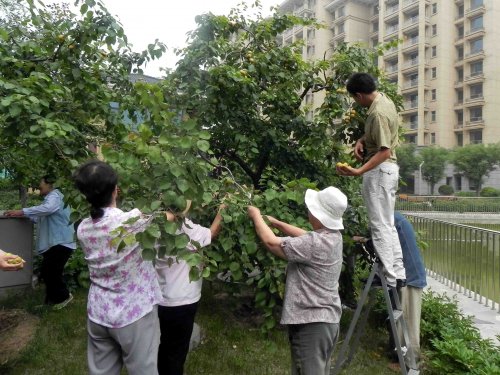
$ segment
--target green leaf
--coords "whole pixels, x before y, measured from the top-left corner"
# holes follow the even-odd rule
[[[240,264],[236,262],[232,262],[229,267],[230,271],[233,272],[234,272],[240,269]]]
[[[152,211],[156,211],[162,204],[162,202],[160,201],[153,201],[150,206],[150,207]]]
[[[146,230],[147,233],[152,236],[152,237],[157,239],[161,237],[161,233],[157,226],[150,225]]]
[[[175,236],[175,247],[178,249],[185,249],[189,242],[189,237],[185,234],[182,234]]]
[[[117,252],[121,252],[126,246],[126,245],[125,241],[120,241],[118,246],[117,248]]]
[[[175,235],[178,229],[178,225],[174,222],[167,221],[164,226],[165,232],[172,235]]]
[[[147,261],[151,261],[155,259],[156,255],[156,251],[154,249],[150,248],[144,248],[142,252],[142,258]]]
[[[199,149],[204,152],[208,151],[210,148],[210,143],[204,140],[199,140],[198,142],[197,140],[197,145],[198,149]]]
[[[209,277],[210,275],[210,266],[209,268],[208,266],[204,268],[202,272],[202,277],[205,278]]]
[[[176,184],[179,190],[183,193],[184,193],[189,189],[189,185],[187,181],[183,179],[178,179],[177,181],[176,179]]]

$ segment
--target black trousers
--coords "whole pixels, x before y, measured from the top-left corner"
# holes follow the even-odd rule
[[[158,312],[161,334],[158,355],[158,369],[159,375],[183,375],[184,364],[189,350],[189,344],[193,329],[195,315],[198,307],[198,302],[192,304],[172,307],[158,306]]]
[[[48,249],[46,252],[42,253],[41,277],[46,285],[46,291],[45,304],[57,304],[66,300],[70,295],[63,278],[63,272],[65,265],[70,257],[73,250],[67,247],[61,245],[57,245]]]

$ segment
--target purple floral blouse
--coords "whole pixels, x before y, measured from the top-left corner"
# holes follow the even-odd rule
[[[112,243],[114,236],[110,233],[130,218],[141,216],[141,212],[137,208],[127,213],[117,208],[109,207],[104,209],[104,216],[96,221],[90,218],[84,219],[78,227],[77,236],[85,255],[89,268],[91,283],[89,292],[87,308],[88,316],[91,321],[106,327],[121,328],[134,322],[152,311],[153,307],[161,300],[161,294],[155,270],[152,262],[143,260],[141,256],[141,248],[137,242],[118,251]],[[134,223],[125,225],[130,233],[137,233],[143,231],[148,225],[148,219],[142,218]]]

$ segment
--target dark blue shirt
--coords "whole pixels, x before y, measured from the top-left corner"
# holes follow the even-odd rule
[[[424,264],[418,247],[414,230],[412,225],[400,212],[395,212],[394,216],[395,220],[395,226],[398,233],[403,255],[403,261],[406,273],[406,284],[418,288],[423,288],[427,285],[426,280],[426,276]]]

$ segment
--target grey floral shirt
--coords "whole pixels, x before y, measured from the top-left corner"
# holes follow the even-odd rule
[[[324,229],[307,233],[298,237],[282,237],[282,248],[288,259],[287,273],[284,304],[282,313],[281,324],[300,324],[318,322],[339,323],[341,315],[341,304],[338,292],[338,284],[342,263],[342,234],[338,231]]]

